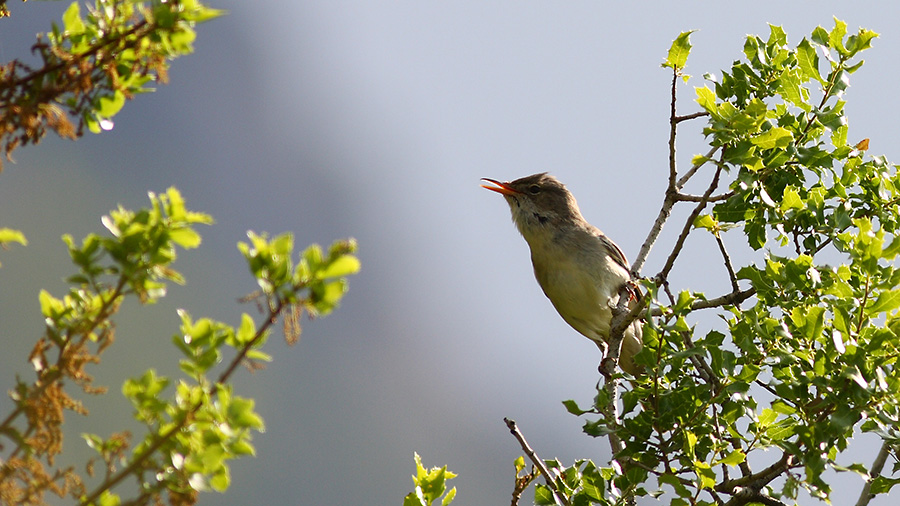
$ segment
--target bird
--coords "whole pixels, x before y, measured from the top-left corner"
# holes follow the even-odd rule
[[[483,188],[499,193],[504,197],[511,210],[512,220],[530,248],[534,275],[544,293],[561,317],[574,329],[597,344],[606,357],[613,309],[618,303],[623,286],[631,285],[632,277],[628,262],[622,250],[599,229],[585,220],[572,193],[556,178],[545,172],[506,182],[488,178],[481,178],[492,185],[482,184]],[[637,377],[643,369],[634,362],[634,357],[642,348],[642,326],[636,319],[625,331],[620,351],[619,366],[625,372]]]

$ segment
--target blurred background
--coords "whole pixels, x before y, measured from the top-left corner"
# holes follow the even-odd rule
[[[111,131],[72,142],[49,138],[37,147],[19,149],[0,175],[0,226],[23,229],[31,244],[0,252],[1,382],[9,389],[16,374],[31,377],[26,357],[43,328],[36,294],[43,287],[60,296],[71,269],[60,235],[102,232],[100,217],[119,204],[131,208],[146,206],[146,193],[178,186],[191,209],[213,214],[217,225],[203,228],[202,248],[183,253],[175,265],[189,280],[154,307],[127,303],[118,319],[118,340],[95,370],[98,383],[111,386],[111,395],[87,400],[92,417],[69,416],[65,461],[77,462],[88,453],[77,434],[89,431],[104,435],[132,424],[129,404],[118,392],[122,381],[151,367],[177,377],[177,353],[169,341],[180,323],[175,308],[237,324],[241,311],[256,312],[236,299],[256,288],[235,245],[248,231],[293,232],[298,246],[352,236],[359,240],[363,271],[350,279],[350,292],[335,315],[305,323],[300,344],[288,348],[276,333],[267,348],[276,358],[266,371],[237,374],[236,392],[255,398],[268,430],[254,438],[259,456],[234,462],[228,494],[203,494],[200,504],[399,504],[410,489],[414,450],[421,454],[426,466],[445,465],[459,474],[457,504],[508,504],[513,483],[513,460],[522,452],[501,421],[513,417],[541,457],[609,459],[608,441],[581,435],[582,420],[565,412],[561,400],[590,404],[600,356],[595,346],[564,324],[533,280],[526,244],[514,229],[504,199],[478,187],[481,176],[509,180],[544,170],[554,173],[577,195],[585,218],[607,232],[633,260],[658,211],[666,181],[670,72],[659,67],[673,39],[683,30],[697,29],[687,70],[695,78],[679,88],[679,113],[696,112],[693,87],[741,57],[745,34],[769,35],[768,23],[782,25],[794,45],[820,24],[830,30],[835,15],[854,32],[860,25],[881,33],[847,92],[851,142],[871,137],[870,153],[894,157],[900,109],[896,94],[900,4],[890,1],[864,3],[759,1],[731,8],[720,2],[667,3],[574,1],[258,1],[209,0],[230,15],[197,27],[196,53],[173,63],[169,84],[126,105]],[[28,57],[35,33],[48,31],[69,3],[10,1],[13,18],[0,20],[0,61]],[[695,289],[715,297],[730,286],[711,238],[695,234],[671,277],[674,290]],[[657,273],[688,210],[677,209],[643,272]],[[694,154],[706,151],[697,121],[680,129],[678,162],[683,170]],[[856,475],[836,478],[835,504],[855,502],[863,482]],[[879,442],[862,437],[850,460],[871,464]],[[736,263],[750,258],[744,241],[736,234],[726,238]],[[0,412],[7,412],[12,402],[2,396]]]

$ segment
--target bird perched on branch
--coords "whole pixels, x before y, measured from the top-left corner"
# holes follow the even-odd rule
[[[623,286],[632,280],[627,259],[617,245],[584,219],[574,197],[560,181],[545,172],[506,182],[483,178],[495,186],[481,185],[503,195],[510,207],[514,223],[530,247],[534,274],[543,291],[563,319],[573,328],[596,343],[606,355],[613,309],[619,301],[619,293]],[[640,322],[636,320],[626,329],[620,350],[619,365],[627,373],[637,375],[641,371],[632,358],[642,349]]]

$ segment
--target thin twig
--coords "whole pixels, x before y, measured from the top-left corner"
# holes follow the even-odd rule
[[[631,268],[632,275],[637,278],[645,261],[663,226],[671,214],[671,210],[675,203],[677,169],[676,162],[675,141],[677,129],[676,114],[676,106],[678,69],[674,67],[672,76],[670,110],[670,129],[668,142],[669,154],[669,172],[668,183],[662,207],[652,228]]]
[[[706,206],[709,198],[718,186],[723,165],[719,164],[709,186],[704,194],[703,198],[695,207],[691,214],[689,215],[672,251],[669,256],[663,268],[657,276],[657,280],[662,280],[667,279],[669,273],[673,267],[675,261],[682,249],[687,237],[691,231],[695,220]]]
[[[879,476],[881,473],[886,462],[890,448],[889,444],[885,441],[882,446],[869,472],[870,478],[865,483],[858,500],[855,506],[866,506],[875,495],[871,493],[872,476]]]
[[[522,476],[516,475],[515,483],[510,506],[518,506],[518,504],[522,494],[534,480],[538,475],[536,467],[532,464],[531,471]]]
[[[678,201],[689,202],[699,202],[705,199],[701,196],[679,193],[676,198]],[[711,196],[705,200],[708,202],[716,202],[726,200],[734,195],[734,191],[729,191],[729,192],[717,195]]]
[[[702,160],[692,165],[692,166],[676,183],[676,189],[680,191],[691,178],[695,175],[697,171],[711,159],[720,148],[719,146],[714,146],[703,156]]]
[[[711,299],[700,300],[692,303],[691,308],[693,310],[705,309],[730,305],[736,305],[741,303],[756,294],[756,289],[752,287],[742,291],[733,292]],[[663,315],[661,308],[654,308],[649,311],[649,316],[656,317]]]
[[[673,72],[671,88],[670,113],[670,128],[668,144],[669,150],[669,188],[675,188],[677,174],[676,153],[676,143],[677,123],[678,125],[676,110],[677,88],[677,83],[679,72],[677,68],[673,68]]]
[[[505,417],[504,421],[511,433],[517,440],[526,455],[539,470],[543,475],[548,486],[554,494],[558,504],[565,506],[569,506],[568,498],[558,490],[557,486],[544,462],[537,455],[527,442],[517,426],[515,421]]]
[[[678,123],[689,120],[710,115],[710,113],[706,111],[702,111],[680,116],[676,116],[674,119],[675,123]]]
[[[725,247],[720,234],[717,232],[713,234],[723,257],[724,263],[729,275],[733,291],[736,292],[740,290],[735,272],[729,255]]]

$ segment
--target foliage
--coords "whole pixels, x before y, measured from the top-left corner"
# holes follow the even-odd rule
[[[150,83],[167,81],[168,60],[191,53],[195,24],[220,16],[221,12],[206,6],[198,0],[96,0],[85,14],[77,1],[72,3],[62,16],[62,26],[54,25],[52,31],[38,38],[32,49],[40,59],[40,66],[31,66],[17,59],[0,66],[0,133],[7,159],[18,146],[38,143],[50,129],[66,139],[82,136],[84,127],[95,133],[112,128],[111,118],[136,94],[152,90]],[[7,7],[0,3],[0,18]]]
[[[694,158],[694,170],[709,164],[716,172],[704,203],[716,202],[710,214],[697,214],[692,223],[717,237],[733,227],[742,231],[751,250],[767,249],[762,263],[734,269],[722,248],[735,297],[717,305],[728,331],[711,330],[701,335],[688,321],[693,312],[710,307],[704,294],[685,291],[663,303],[656,288],[667,283],[664,275],[647,284],[658,318],[646,320],[645,349],[639,357],[650,373],[622,395],[624,414],[618,422],[603,416],[584,425],[592,436],[614,431],[625,441],[625,449],[615,457],[624,468],[610,483],[635,495],[666,495],[670,504],[794,503],[802,491],[827,501],[831,489],[823,477],[825,470],[852,471],[880,485],[890,481],[860,463],[841,467],[837,459],[858,432],[874,432],[895,445],[900,408],[896,310],[900,305],[900,274],[891,263],[900,248],[896,225],[900,211],[900,177],[883,156],[866,156],[867,142],[849,145],[844,95],[851,74],[860,68],[859,52],[868,48],[876,34],[866,29],[848,36],[844,22],[837,20],[831,32],[820,27],[792,48],[782,28],[773,25],[767,40],[751,35],[744,45],[745,60],[736,62],[718,78],[707,74],[709,85],[697,88],[697,101],[709,118],[704,131],[712,149],[711,154]],[[730,176],[729,191],[713,197],[720,174]],[[600,413],[609,399],[599,394],[592,412]],[[882,485],[868,493],[885,493],[890,487]]]
[[[5,504],[44,504],[46,492],[72,498],[82,505],[159,504],[167,497],[169,504],[194,504],[200,491],[224,491],[230,484],[228,460],[254,453],[250,434],[263,428],[263,419],[254,411],[254,400],[236,395],[228,381],[241,363],[253,368],[271,359],[262,349],[273,324],[283,315],[290,341],[297,338],[301,313],[326,315],[336,307],[347,288],[345,277],[359,271],[355,241],[336,241],[325,254],[317,244],[306,249],[295,264],[291,234],[272,237],[249,233],[249,242],[238,244],[260,288],[251,298],[257,301],[262,311],[259,325],[250,314],[243,314],[237,327],[205,318],[195,319],[181,310],[181,327],[172,341],[185,357],[179,362],[185,378],[175,380],[158,375],[152,368],[125,382],[121,390],[134,406],[134,416],[147,430],[130,450],[132,437],[126,432],[109,435],[83,434],[83,438],[98,456],[87,466],[91,475],[101,467],[100,481],[80,476],[73,468],[59,469],[53,462],[62,449],[64,412],[86,413],[80,401],[66,391],[66,383],[76,384],[87,394],[105,393],[105,389],[94,386],[86,366],[100,362],[102,352],[114,342],[114,317],[126,297],[132,296],[149,305],[165,295],[168,282],[185,283],[181,274],[172,268],[177,248],[196,249],[202,240],[194,226],[213,222],[208,215],[187,210],[179,192],[172,187],[163,195],[150,194],[151,207],[134,212],[120,207],[101,220],[111,235],[89,234],[79,245],[69,236],[63,237],[78,273],[69,278],[71,289],[61,298],[42,290],[39,299],[46,327],[29,358],[36,376],[29,381],[18,378],[11,394],[16,407],[0,424],[0,434],[8,441],[0,465],[0,500]],[[124,500],[113,489],[129,477],[137,481],[136,497]],[[17,241],[19,235],[3,233]]]
[[[436,501],[441,499],[441,506],[446,506],[453,502],[456,495],[456,487],[446,491],[446,481],[456,477],[455,473],[448,471],[446,466],[427,470],[422,464],[420,456],[416,453],[414,457],[416,465],[416,474],[412,476],[415,487],[413,491],[404,498],[403,506],[430,506]]]
[[[747,36],[742,58],[719,76],[705,74],[706,84],[695,89],[700,112],[679,116],[675,112],[676,90],[691,48],[688,31],[674,41],[663,66],[672,70],[672,92],[669,184],[660,214],[632,269],[639,272],[673,206],[682,202],[694,206],[659,274],[641,280],[645,292],[640,309],[617,308],[611,343],[640,311],[645,316],[644,349],[636,358],[647,373],[629,380],[630,387],[619,393],[617,374],[606,378],[591,407],[581,409],[574,400],[563,403],[572,414],[588,417],[583,431],[593,437],[609,437],[616,454],[608,468],[583,459],[568,468],[553,460],[542,461],[550,470],[535,490],[535,504],[631,504],[644,495],[672,505],[794,504],[806,495],[828,502],[832,490],[825,478],[826,471],[850,471],[864,478],[859,505],[899,483],[896,455],[900,442],[900,316],[900,271],[892,264],[900,249],[900,175],[884,156],[867,156],[869,139],[850,144],[844,97],[851,75],[861,67],[860,54],[878,34],[864,28],[850,35],[844,22],[837,19],[831,31],[818,27],[797,45],[789,45],[783,28],[771,25],[769,37]],[[717,243],[731,292],[715,297],[686,289],[674,294],[667,279],[689,234],[708,231]],[[674,155],[677,126],[695,118],[707,118],[703,132],[711,147],[707,154],[694,156],[689,169],[678,172]],[[873,463],[844,463],[851,440],[862,432],[879,435],[885,444]],[[740,230],[748,247],[741,257],[758,259],[736,269],[721,237],[729,230]],[[703,195],[686,194],[683,186],[705,169],[711,174]],[[887,455],[895,454],[894,469],[882,476]],[[704,331],[712,311],[722,323]],[[516,502],[521,469],[517,464]]]

